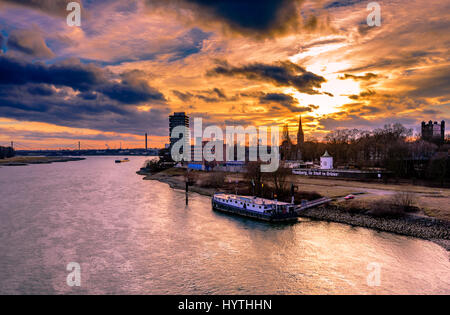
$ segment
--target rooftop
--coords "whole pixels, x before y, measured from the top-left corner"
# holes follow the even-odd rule
[[[256,197],[250,196],[243,196],[231,194],[219,193],[220,194],[215,194],[214,197],[220,198],[228,200],[235,200],[243,202],[252,203],[258,205],[290,205],[290,203],[287,203],[273,200]]]

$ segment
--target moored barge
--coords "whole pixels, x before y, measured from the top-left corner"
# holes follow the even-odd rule
[[[298,215],[295,209],[295,205],[293,204],[255,197],[234,195],[230,194],[218,193],[213,196],[212,201],[212,206],[213,210],[224,212],[251,218],[271,222],[282,222],[297,221]]]

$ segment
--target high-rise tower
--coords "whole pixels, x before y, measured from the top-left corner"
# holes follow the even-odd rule
[[[175,112],[174,114],[169,116],[169,124],[170,144],[169,151],[171,151],[174,144],[178,142],[181,138],[181,136],[179,135],[175,135],[172,138],[172,134],[175,128],[180,127],[185,127],[186,129],[187,135],[184,137],[185,143],[184,147],[186,148],[191,145],[190,144],[189,122],[189,116],[187,116],[185,112]],[[179,152],[182,153],[184,152]]]

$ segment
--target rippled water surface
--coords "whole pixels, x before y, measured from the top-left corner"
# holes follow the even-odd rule
[[[66,293],[115,294],[314,294],[432,293],[450,294],[450,265],[448,253],[437,245],[426,241],[332,223],[305,221],[290,225],[272,225],[212,212],[209,198],[195,194],[191,194],[189,207],[185,207],[184,192],[170,189],[166,184],[144,180],[134,172],[143,164],[144,157],[132,157],[130,163],[115,165],[113,157],[93,157],[81,162],[0,168],[0,294],[62,294]],[[71,288],[66,283],[68,262],[78,262],[81,266],[81,288]],[[368,266],[371,262],[381,264],[381,284],[378,288],[367,285]]]

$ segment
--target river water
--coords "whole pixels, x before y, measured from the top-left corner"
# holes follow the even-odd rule
[[[189,207],[185,206],[184,192],[170,189],[165,183],[144,180],[135,173],[145,161],[144,157],[132,157],[130,163],[114,164],[115,157],[90,157],[86,161],[0,168],[0,294],[261,294],[384,294],[425,293],[450,294],[450,265],[448,253],[439,246],[427,241],[338,224],[313,221],[304,221],[289,225],[273,225],[216,213],[211,210],[210,198],[191,193]],[[67,266],[71,261],[81,265],[81,287],[67,286]],[[368,283],[367,278],[374,269],[368,270],[369,266],[379,266],[380,283]]]

